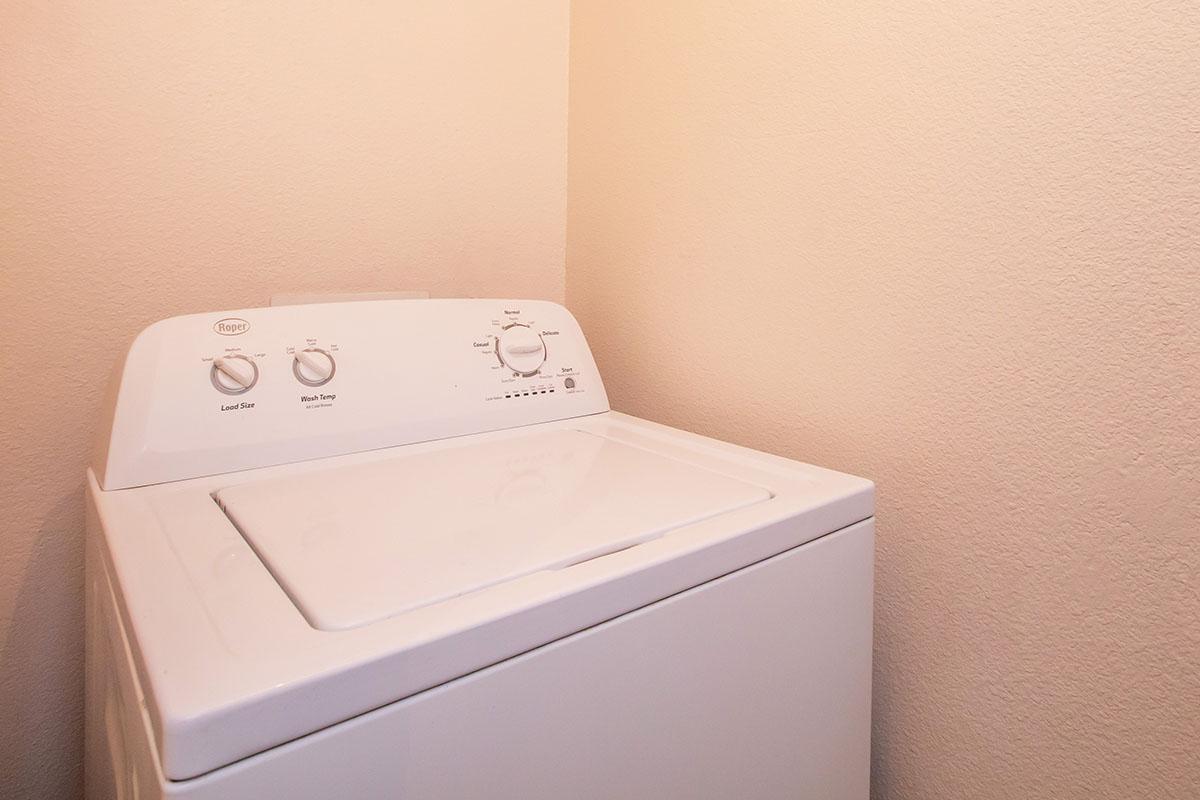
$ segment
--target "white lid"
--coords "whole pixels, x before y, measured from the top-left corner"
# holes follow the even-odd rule
[[[297,476],[246,483],[215,492],[218,502],[312,626],[326,631],[354,628],[539,571],[560,569],[662,536],[673,529],[771,498],[766,489],[604,437],[575,430],[556,430],[507,440],[478,443]]]

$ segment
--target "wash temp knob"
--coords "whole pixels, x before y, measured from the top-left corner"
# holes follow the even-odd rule
[[[293,373],[297,380],[306,386],[315,387],[324,385],[332,379],[336,371],[336,364],[332,356],[328,351],[317,348],[307,348],[295,352],[293,363]]]

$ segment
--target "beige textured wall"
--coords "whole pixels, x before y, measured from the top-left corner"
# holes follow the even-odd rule
[[[564,281],[568,8],[563,0],[372,3],[260,2],[21,3],[0,1],[0,373],[4,375],[0,488],[0,795],[9,800],[70,798],[78,791],[80,774],[82,478],[100,391],[118,352],[140,328],[162,316],[264,303],[272,291],[426,289],[436,296],[513,294],[561,300]]]
[[[574,0],[572,14],[567,298],[589,335],[616,408],[878,480],[879,498],[874,787],[878,798],[1197,798],[1200,786],[1200,5],[1180,0],[1141,5],[1113,0],[1072,4]]]

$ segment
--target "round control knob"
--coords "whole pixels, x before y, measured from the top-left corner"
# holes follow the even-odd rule
[[[332,356],[328,351],[317,348],[307,348],[295,352],[292,368],[295,377],[301,384],[311,387],[316,387],[324,385],[332,379],[336,371],[336,364]]]
[[[515,323],[505,328],[497,338],[496,351],[501,363],[521,376],[530,376],[536,374],[546,359],[546,348],[541,336],[527,325]]]
[[[230,395],[238,395],[246,393],[256,384],[259,377],[258,367],[250,357],[243,355],[227,355],[214,358],[210,372],[210,378],[214,387],[220,392]]]

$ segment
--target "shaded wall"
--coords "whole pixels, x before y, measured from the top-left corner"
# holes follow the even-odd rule
[[[955,4],[574,1],[572,13],[567,297],[591,341],[616,409],[873,478],[878,484],[874,791],[877,798],[1192,798],[1200,796],[1200,554],[1200,13],[1194,3]]]

